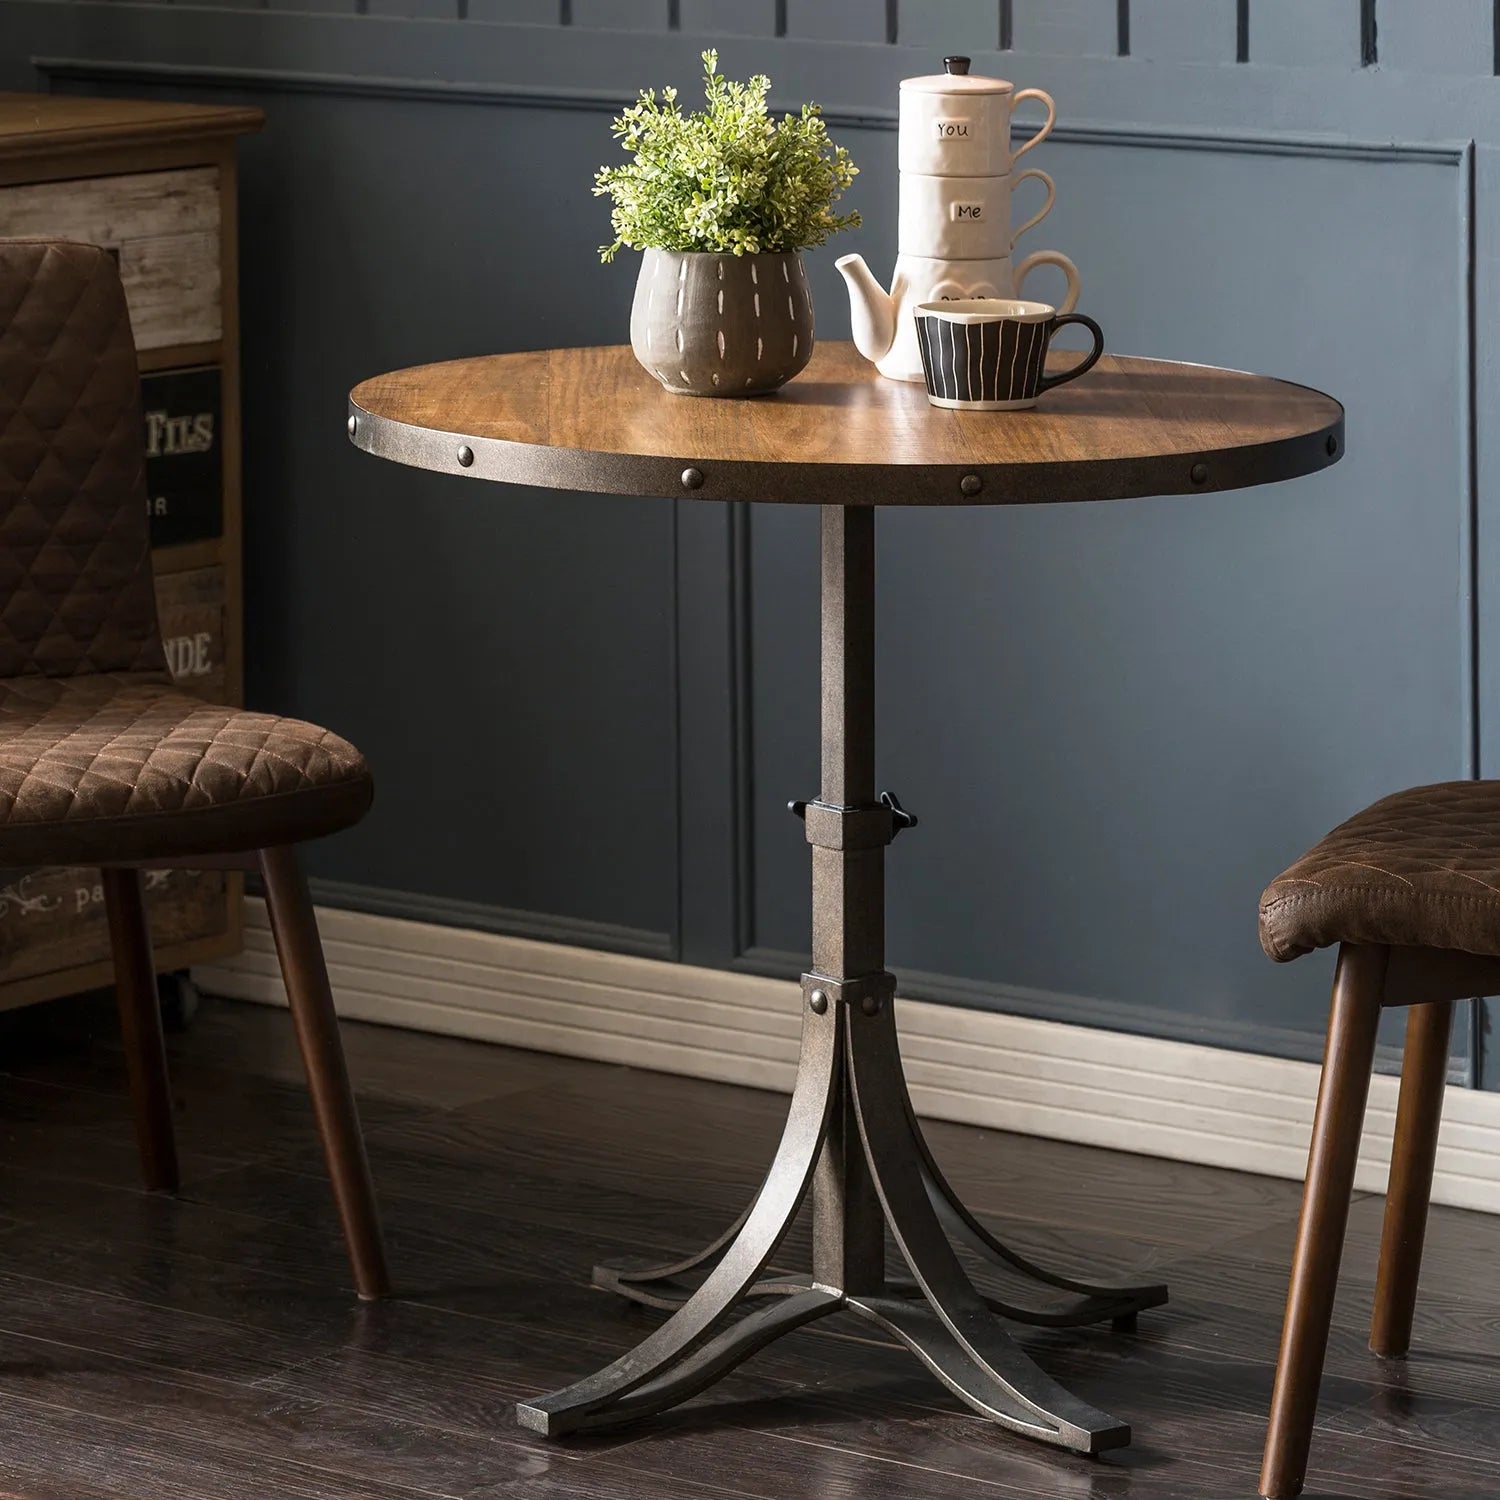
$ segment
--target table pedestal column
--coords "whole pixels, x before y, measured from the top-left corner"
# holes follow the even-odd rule
[[[1075,1326],[1105,1320],[1129,1328],[1140,1310],[1166,1302],[1166,1287],[1101,1288],[1056,1276],[1010,1250],[969,1214],[943,1179],[921,1135],[905,1084],[894,1020],[895,979],[884,967],[884,861],[886,845],[914,821],[888,793],[876,797],[874,774],[874,509],[828,506],[822,512],[822,786],[818,800],[792,806],[805,820],[813,867],[813,965],[802,981],[803,1035],[799,1068],[784,1134],[765,1181],[746,1213],[710,1247],[673,1265],[600,1266],[595,1282],[674,1314],[634,1349],[571,1388],[518,1404],[521,1425],[550,1436],[623,1422],[665,1409],[696,1393],[781,1334],[835,1311],[853,1312],[897,1336],[953,1393],[1006,1428],[1060,1447],[1091,1454],[1128,1443],[1130,1428],[1074,1398],[1036,1366],[1004,1329],[996,1315],[1043,1326]],[[968,1280],[949,1236],[983,1258],[1076,1299],[1064,1308],[1029,1309],[981,1295]],[[766,1276],[766,1269],[809,1193],[814,1201],[814,1251],[811,1277]],[[884,1264],[884,1230],[888,1224],[910,1275],[890,1278]]]

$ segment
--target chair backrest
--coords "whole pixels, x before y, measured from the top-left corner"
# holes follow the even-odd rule
[[[103,671],[164,671],[151,566],[139,376],[124,293],[113,256],[99,247],[56,240],[0,239],[0,679],[28,675],[66,676]]]

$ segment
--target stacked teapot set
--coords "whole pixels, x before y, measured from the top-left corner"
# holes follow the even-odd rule
[[[898,256],[889,293],[881,288],[861,255],[846,255],[835,263],[849,286],[854,344],[888,378],[925,383],[934,405],[1006,410],[1033,405],[1039,392],[1085,372],[1102,354],[1102,334],[1092,320],[1072,313],[1080,290],[1077,268],[1067,256],[1052,250],[1035,251],[1016,264],[1011,256],[1016,240],[1050,212],[1056,193],[1049,174],[1036,168],[1014,170],[1021,157],[1045,139],[1055,123],[1055,101],[1039,88],[1016,90],[1009,81],[970,74],[968,57],[945,57],[945,73],[903,80],[900,86]],[[1065,323],[1080,323],[1092,330],[1095,348],[1059,378],[1041,373],[1052,334]],[[1060,308],[1019,301],[1027,275],[1041,264],[1060,267],[1068,281]],[[1016,107],[1030,98],[1044,102],[1048,114],[1041,128],[1017,150],[1011,150],[1011,117]],[[1012,189],[1030,178],[1045,186],[1043,207],[1017,227],[1013,226]]]

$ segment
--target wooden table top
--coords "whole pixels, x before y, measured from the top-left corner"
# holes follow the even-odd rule
[[[263,112],[251,107],[191,105],[161,101],[0,92],[0,158],[109,145],[153,143],[213,134],[236,134],[260,129],[264,122]]]
[[[1233,489],[1307,474],[1336,462],[1343,452],[1343,408],[1323,393],[1273,379],[1209,367],[1106,355],[1092,372],[1043,396],[1037,409],[1018,412],[960,412],[931,407],[921,385],[886,380],[846,342],[820,342],[806,371],[774,395],[744,399],[683,397],[666,393],[623,346],[555,349],[475,358],[407,369],[365,380],[350,395],[350,436],[355,445],[372,454],[418,467],[490,480],[609,493],[825,504],[985,504],[1095,500]]]

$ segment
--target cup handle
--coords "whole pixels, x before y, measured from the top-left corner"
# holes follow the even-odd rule
[[[1042,181],[1046,187],[1046,198],[1040,210],[1014,231],[1011,237],[1012,245],[1026,232],[1042,220],[1052,209],[1055,198],[1055,183],[1048,173],[1039,169],[1030,168],[1022,171],[1014,176],[1012,187],[1029,178]]]
[[[1054,265],[1062,269],[1067,279],[1067,291],[1057,310],[1062,314],[1070,314],[1077,305],[1079,293],[1079,275],[1076,265],[1066,256],[1057,251],[1045,250],[1031,253],[1013,271],[1013,282],[1016,297],[1021,297],[1023,284],[1030,271],[1042,264]]]
[[[1047,118],[1035,135],[1017,150],[1013,154],[1012,161],[1042,142],[1052,131],[1056,117],[1055,103],[1049,93],[1037,88],[1027,88],[1016,93],[1012,101],[1012,113],[1024,101],[1030,99],[1038,99],[1044,102],[1047,108]]]
[[[1073,324],[1084,326],[1090,330],[1094,339],[1093,347],[1083,361],[1058,376],[1043,376],[1038,386],[1038,394],[1075,379],[1089,371],[1098,361],[1104,351],[1102,330],[1094,320],[1082,314],[1067,314],[1056,318],[1048,335],[1048,351],[1057,331],[1066,325]]]

